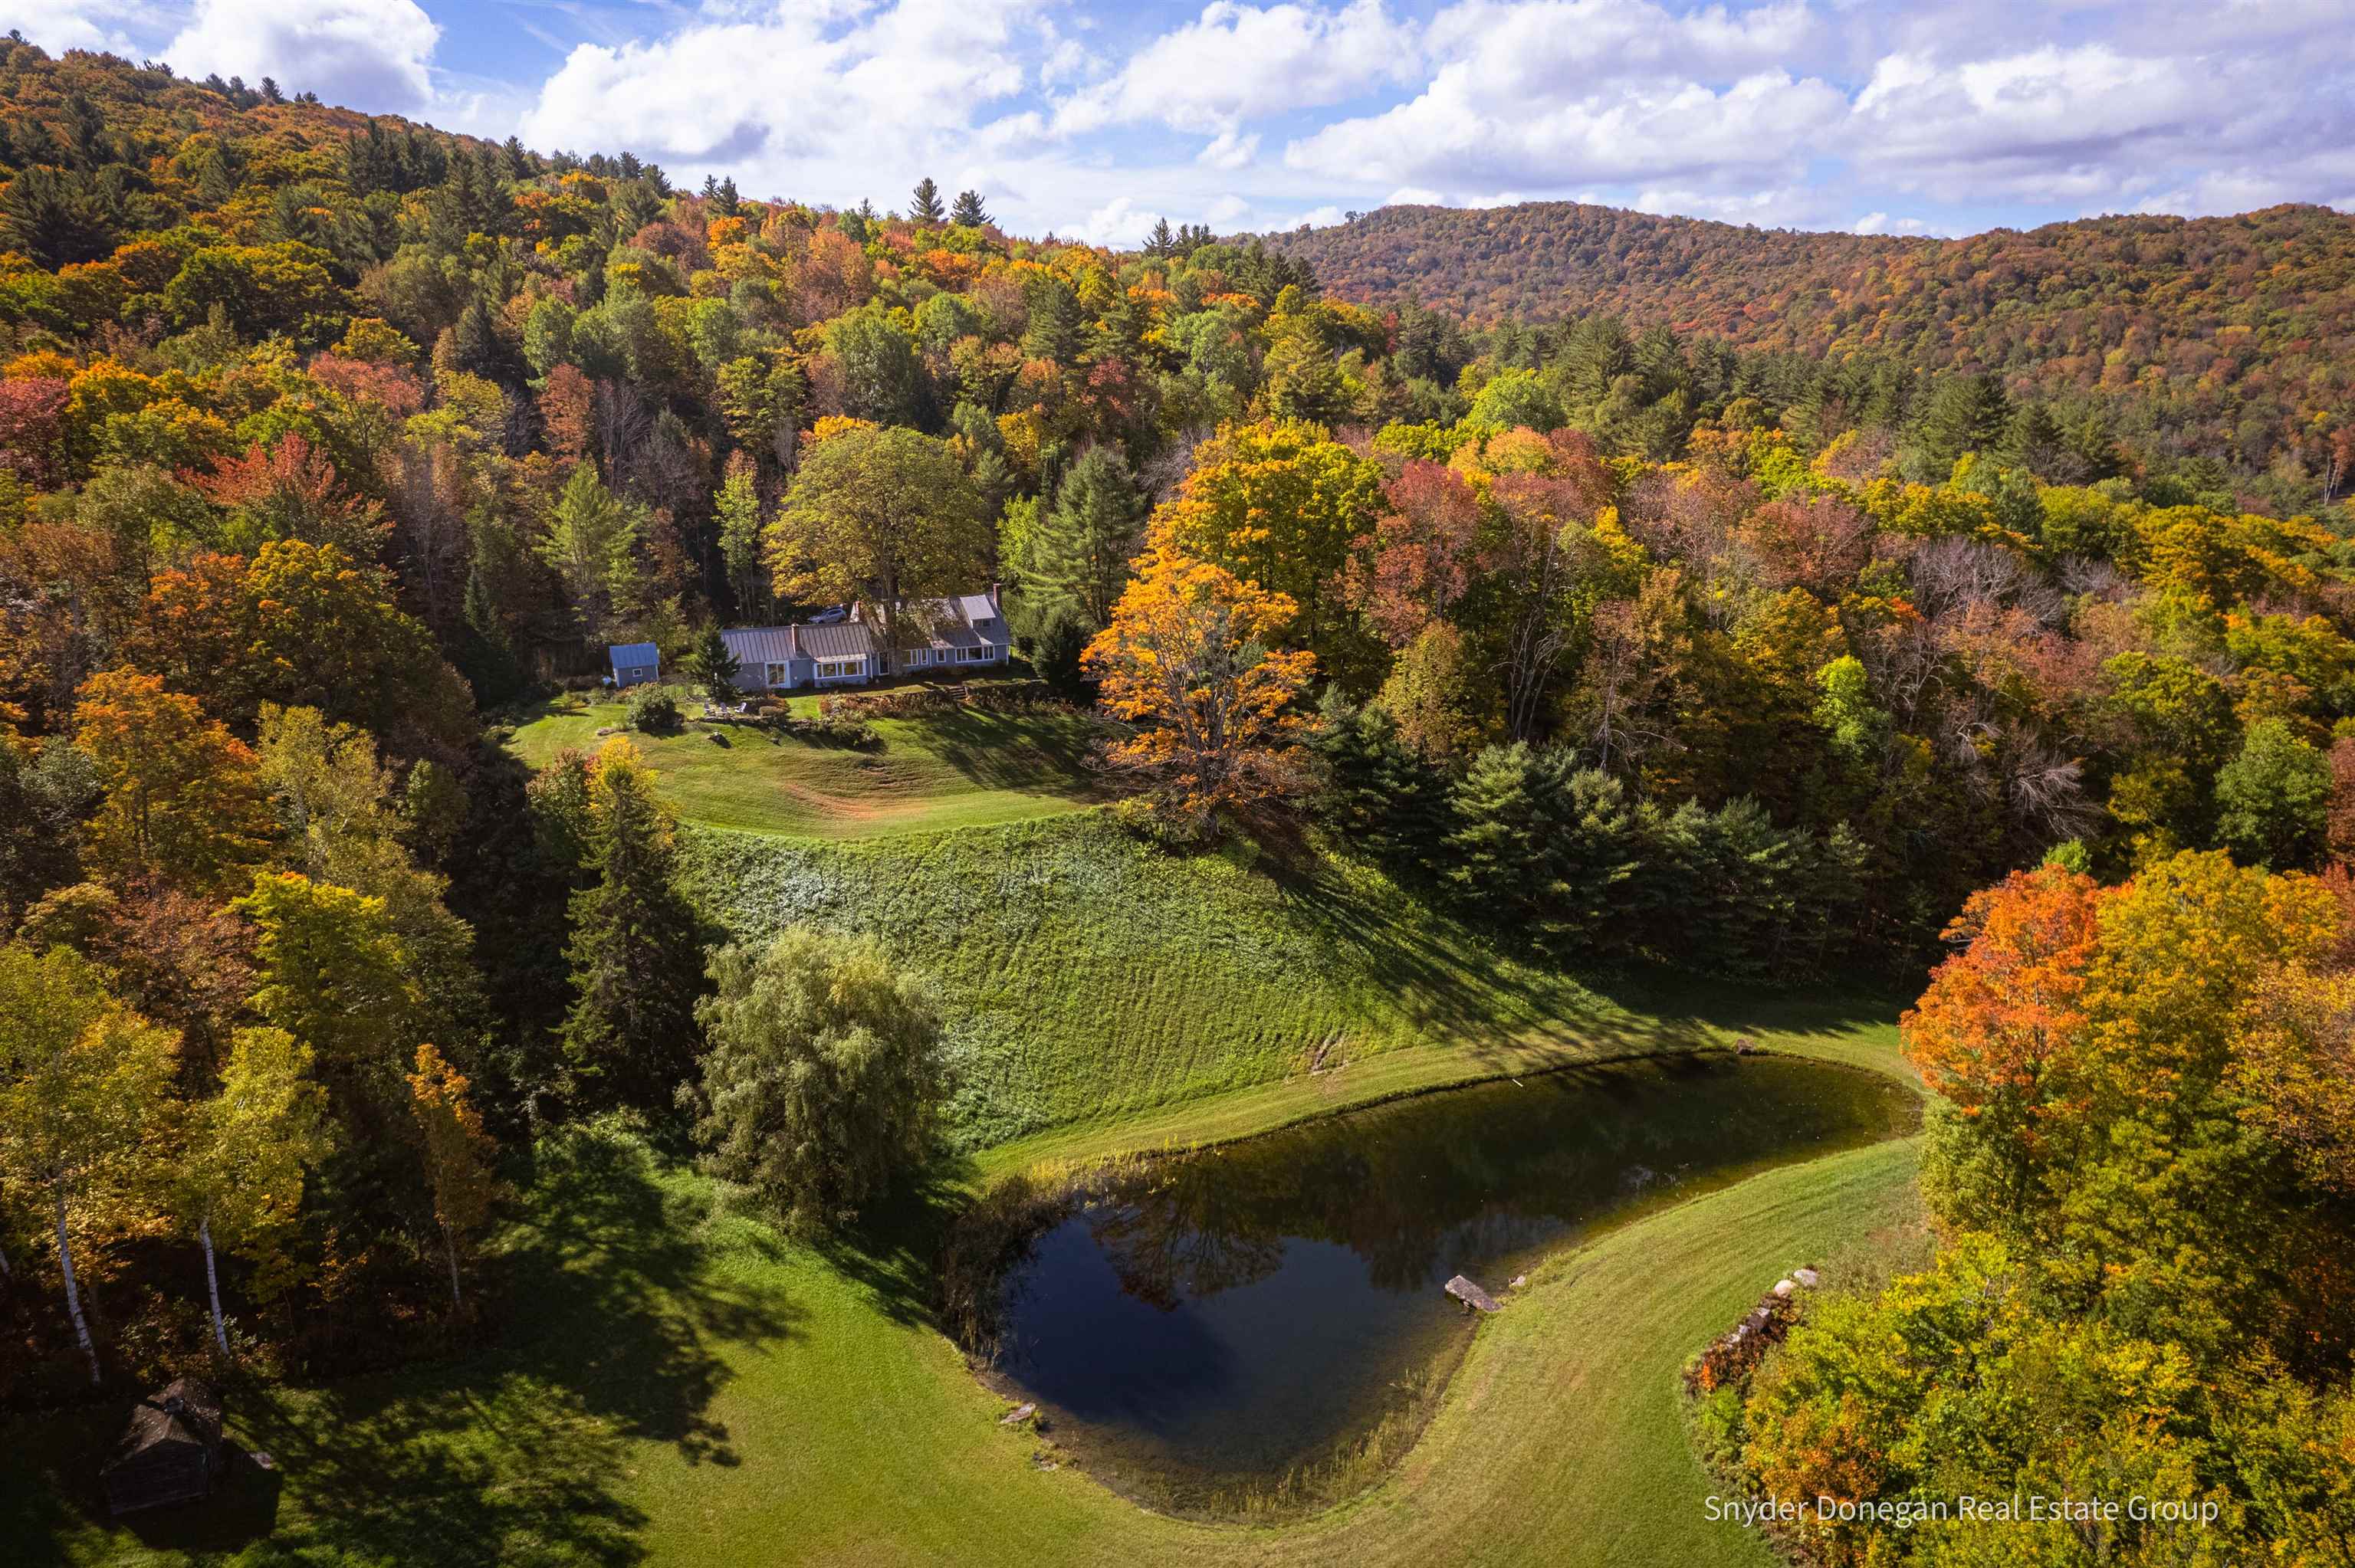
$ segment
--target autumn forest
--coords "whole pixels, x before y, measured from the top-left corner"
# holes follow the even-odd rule
[[[2097,1534],[1803,1520],[1726,1546],[1811,1563],[2355,1562],[2355,217],[2315,207],[2199,220],[2112,218],[1949,240],[1769,232],[1586,207],[1391,207],[1313,231],[1226,236],[1174,211],[1138,250],[1005,233],[982,192],[920,187],[840,210],[668,175],[631,154],[528,148],[10,37],[0,47],[0,1405],[12,1446],[190,1372],[289,1394],[507,1365],[537,1306],[521,1281],[592,1147],[660,1172],[655,1227],[694,1190],[725,1192],[682,1236],[747,1226],[893,1333],[948,1334],[962,1215],[996,1213],[1018,1137],[1125,1157],[1099,1099],[1172,1147],[1263,1129],[1217,1097],[1555,1035],[1596,1022],[1585,1056],[1723,1047],[1758,1018],[1841,998],[1925,1110],[1843,1274],[1735,1354],[1679,1340],[1673,1485],[1873,1502],[2022,1491],[2160,1494],[2213,1510],[2201,1533],[2123,1519]],[[1017,659],[1002,677],[751,698],[719,629],[906,619],[996,586]],[[1089,1490],[1070,1560],[1231,1560],[1226,1536],[1116,1537],[1169,1524]],[[50,1476],[0,1480],[0,1523],[36,1520],[62,1561],[108,1561],[123,1544]],[[352,1563],[468,1550],[313,1502],[282,1510]],[[1056,943],[950,957],[907,936],[941,909],[980,925],[1028,898]],[[1231,1036],[1055,1011],[1178,1015],[1204,974],[1270,1011]],[[491,1560],[637,1562],[631,1550],[496,1531]],[[1097,1006],[1084,976],[1144,974],[1161,933],[1201,966]],[[899,843],[868,829],[927,789],[925,810],[1004,812]],[[825,1503],[836,1552],[894,1531],[847,1480]],[[662,681],[609,694],[610,646],[657,647]],[[1524,1070],[1473,1055],[1366,1099]],[[1554,1476],[1543,1404],[1507,1421]],[[1092,1485],[1026,1456],[1007,1486]],[[1462,1427],[1438,1404],[1420,1450],[1444,1456]],[[893,1339],[876,1364],[945,1364]]]

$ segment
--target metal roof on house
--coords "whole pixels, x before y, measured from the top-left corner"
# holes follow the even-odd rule
[[[744,664],[790,663],[796,656],[796,627],[782,626],[722,630],[720,635],[730,654]]]
[[[903,608],[893,630],[895,643],[900,649],[998,646],[1010,644],[1010,636],[997,609],[986,594],[922,600]],[[929,634],[917,621],[929,622]]]
[[[651,642],[609,646],[611,663],[616,668],[636,667],[659,663],[658,646]]]
[[[720,635],[730,652],[742,664],[783,663],[800,659],[869,658],[878,652],[879,636],[863,606],[855,609],[849,620],[826,624],[805,622],[785,626],[723,629]],[[919,601],[898,618],[893,636],[900,648],[1005,647],[1011,643],[1010,634],[997,604],[986,593]],[[916,625],[919,619],[930,623],[929,636]],[[617,665],[623,651],[616,649]]]
[[[799,625],[793,630],[804,654],[817,659],[863,658],[873,655],[876,647],[868,626],[857,622],[846,622],[829,625]]]

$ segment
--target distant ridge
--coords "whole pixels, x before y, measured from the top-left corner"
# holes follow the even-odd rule
[[[2229,217],[2110,217],[1950,239],[1765,229],[1574,203],[1534,203],[1493,209],[1388,207],[1339,226],[1265,236],[1271,247],[1311,263],[1331,294],[1380,305],[1419,302],[1478,322],[1556,320],[1599,312],[1721,335],[1743,345],[1817,355],[1885,351],[1921,367],[2040,368],[2037,379],[2083,387],[2131,385],[2154,366],[2165,379],[2212,377],[2294,387],[2316,366],[2345,366],[2355,350],[2355,217],[2316,206],[2284,206]]]

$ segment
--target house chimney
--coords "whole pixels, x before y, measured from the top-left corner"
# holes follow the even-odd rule
[[[988,590],[988,597],[994,610],[1000,608],[1000,599],[1001,584],[994,580],[990,585]]]

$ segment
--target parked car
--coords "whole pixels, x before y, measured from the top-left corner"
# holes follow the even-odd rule
[[[839,605],[817,612],[809,617],[807,624],[823,625],[840,623],[847,620],[852,608],[847,605]]]

